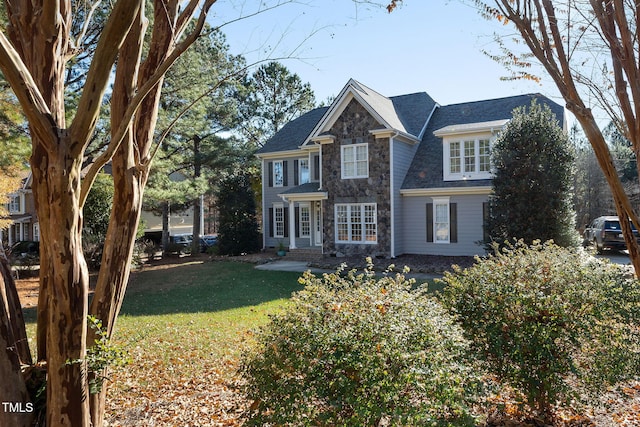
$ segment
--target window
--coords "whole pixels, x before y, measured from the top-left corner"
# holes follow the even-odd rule
[[[9,212],[12,213],[20,213],[21,211],[20,195],[14,195],[10,196],[9,208]]]
[[[487,179],[491,178],[490,150],[491,146],[489,138],[478,138],[472,139],[445,141],[445,145],[449,148],[444,150],[445,155],[444,180],[450,180],[473,179]]]
[[[36,241],[40,241],[40,234],[39,223],[35,223],[33,226],[33,240]]]
[[[300,159],[299,162],[299,183],[302,184],[309,183],[310,181],[310,175],[309,160],[307,159]]]
[[[434,221],[435,239],[435,243],[449,243],[449,199],[434,199]]]
[[[368,144],[354,144],[352,145],[343,145],[341,148],[342,179],[361,178],[368,178]]]
[[[299,214],[299,231],[300,237],[307,237],[307,238],[311,236],[310,207],[309,205],[300,205]]]
[[[461,173],[461,163],[460,142],[456,141],[450,143],[450,173]]]
[[[376,204],[338,204],[335,206],[336,216],[336,241],[342,243],[361,243],[370,244],[377,243],[377,221]]]
[[[479,172],[490,172],[491,165],[490,164],[490,139],[483,139],[478,141],[479,153],[478,152],[479,158]]]
[[[284,170],[283,161],[274,161],[273,164],[273,183],[274,187],[282,187],[284,184]]]
[[[281,204],[274,204],[273,209],[273,216],[274,214],[273,220],[274,228],[273,233],[274,237],[279,238],[283,238],[285,234],[285,215],[284,206]]]
[[[427,203],[426,208],[426,218],[427,242],[432,243],[446,244],[453,243],[457,243],[458,239],[457,220],[457,203],[451,203],[448,197],[433,198],[433,203]]]

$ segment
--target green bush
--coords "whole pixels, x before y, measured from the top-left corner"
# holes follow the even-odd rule
[[[479,261],[471,268],[446,274],[443,280],[446,284],[444,303],[458,316],[468,338],[473,341],[473,347],[489,369],[503,383],[511,386],[526,396],[526,403],[541,416],[547,418],[553,416],[553,408],[574,399],[585,403],[607,387],[638,372],[640,293],[638,282],[629,278],[621,267],[593,258],[579,251],[561,248],[550,242],[528,246],[519,242]]]
[[[306,288],[294,294],[285,311],[271,318],[271,322],[257,334],[258,349],[245,358],[242,369],[247,397],[254,402],[247,416],[249,425],[338,425],[344,426],[397,425],[464,425],[473,422],[465,405],[476,389],[477,382],[473,373],[464,362],[467,344],[460,329],[436,300],[422,288],[412,289],[413,280],[405,279],[404,274],[388,272],[377,280],[369,258],[368,266],[363,273],[339,271],[319,278],[307,271],[299,280]]]

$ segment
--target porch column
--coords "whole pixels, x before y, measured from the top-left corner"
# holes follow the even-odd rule
[[[293,201],[289,201],[289,249],[296,249],[295,238],[295,225],[296,221],[295,214],[295,204]]]
[[[20,241],[24,241],[25,240],[24,235],[24,224],[22,221],[19,225],[19,239]]]

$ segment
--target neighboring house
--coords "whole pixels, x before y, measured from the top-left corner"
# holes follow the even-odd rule
[[[31,187],[32,183],[32,174],[28,171],[22,180],[20,188],[15,192],[9,195],[9,202],[6,209],[9,213],[9,218],[12,222],[8,229],[0,230],[0,238],[9,248],[17,242],[24,241],[40,241],[39,223],[35,207],[34,198]]]
[[[529,105],[533,99],[549,106],[564,127],[564,108],[546,97],[536,94],[441,106],[425,93],[386,97],[352,79],[347,84],[329,107],[315,109],[287,124],[256,153],[262,162],[263,247],[275,247],[282,243],[290,249],[314,249],[327,256],[360,255],[378,257],[393,257],[403,254],[468,255],[483,253],[484,223],[491,186],[490,147],[497,134],[510,119],[514,108]]]

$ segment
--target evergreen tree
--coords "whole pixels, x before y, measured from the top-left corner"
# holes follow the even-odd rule
[[[576,246],[579,242],[575,227],[575,213],[572,207],[572,191],[574,154],[567,137],[558,124],[557,120],[548,106],[539,105],[534,101],[528,108],[521,107],[514,110],[512,119],[505,127],[498,137],[492,149],[492,160],[495,170],[487,227],[491,240],[499,243],[513,239],[522,239],[529,244],[536,240],[546,241],[551,240],[563,247]]]
[[[238,255],[242,253],[248,253],[255,252],[260,249],[259,236],[255,201],[251,185],[251,180],[248,174],[227,177],[221,184],[218,196],[218,204],[220,212],[218,240],[218,246],[220,254],[227,255]]]

